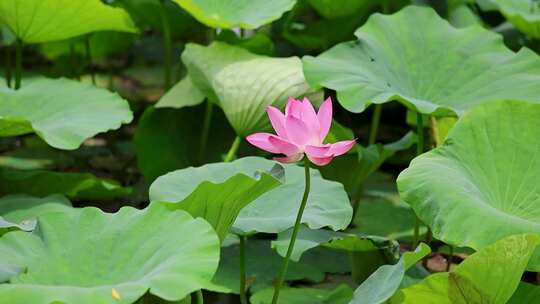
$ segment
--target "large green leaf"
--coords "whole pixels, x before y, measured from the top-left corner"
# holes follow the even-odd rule
[[[155,203],[163,203],[170,209],[180,209],[185,210],[193,216],[205,218],[215,229],[222,240],[226,237],[240,210],[263,194],[280,185],[284,172],[283,168],[279,165],[275,165],[267,170],[266,163],[255,157],[250,157],[237,160],[233,162],[208,164],[197,168],[191,167],[171,172],[155,180],[150,187],[150,200]]]
[[[0,2],[0,18],[15,34],[18,38],[27,43],[34,43],[61,40],[95,31],[103,31],[107,30],[129,32],[138,32],[128,14],[124,10],[106,5],[99,0],[4,0]]]
[[[60,195],[52,195],[42,198],[33,197],[25,195],[10,195],[0,198],[0,234],[8,230],[15,229],[30,231],[34,229],[36,224],[36,218],[41,215],[52,212],[65,212],[72,210],[71,203],[64,197]]]
[[[308,3],[320,14],[326,18],[332,19],[351,15],[359,11],[370,11],[373,7],[377,5],[377,1],[369,0],[359,0],[355,1],[343,0],[308,0]]]
[[[234,130],[229,126],[220,108],[214,108],[212,114],[212,122],[209,130],[208,147],[205,155],[200,155],[201,130],[200,126],[205,114],[205,105],[197,107],[188,107],[180,109],[147,107],[140,119],[134,139],[138,165],[148,185],[158,177],[174,170],[185,168],[193,164],[221,161],[224,155],[229,148],[235,136]]]
[[[361,112],[371,103],[379,104],[397,99],[412,109],[425,113],[448,114],[455,113],[459,115],[476,104],[507,99],[523,100],[540,102],[540,58],[526,47],[516,54],[505,47],[501,37],[477,25],[461,29],[454,28],[441,18],[430,8],[410,6],[392,15],[373,14],[366,24],[356,31],[357,41],[343,43],[334,47],[316,58],[308,56],[304,57],[304,72],[309,83],[315,86],[323,86],[337,91],[339,102],[347,109],[354,112]]]
[[[540,287],[536,285],[530,284],[531,283],[520,282],[516,290],[508,302],[508,304],[512,304],[533,303],[540,298]]]
[[[233,46],[220,42],[215,42],[207,47],[194,44],[188,44],[182,56],[182,60],[186,64],[193,84],[206,96],[211,100],[219,104],[238,135],[245,136],[259,130],[267,129],[270,125],[264,109],[269,105],[283,107],[290,96],[297,97],[312,94],[313,103],[322,100],[322,94],[311,89],[304,79],[301,60],[297,57],[275,58],[253,54],[242,48]]]
[[[353,231],[370,235],[374,235],[399,240],[406,239],[411,240],[414,233],[414,229],[416,217],[411,207],[400,199],[396,192],[396,197],[375,195],[367,195],[360,197],[359,201],[353,221],[354,225]],[[423,225],[420,229],[420,235],[422,235],[428,230]]]
[[[384,303],[395,293],[404,277],[407,270],[428,254],[431,252],[430,247],[422,243],[412,252],[405,252],[397,263],[393,265],[386,265],[382,266],[366,279],[355,291],[351,303],[362,303],[379,304]]]
[[[0,272],[4,265],[26,269],[26,271],[10,278],[9,284],[0,284],[0,293],[4,302],[14,304],[49,304],[54,302],[71,303],[132,303],[148,291],[152,294],[169,301],[181,300],[191,292],[199,289],[211,279],[217,267],[219,259],[219,241],[211,226],[202,219],[194,219],[184,211],[172,211],[157,205],[143,210],[125,207],[115,214],[107,214],[95,208],[84,208],[79,212],[61,213],[49,213],[39,217],[38,226],[34,233],[11,232],[0,238]]]
[[[306,281],[318,283],[324,281],[326,273],[343,273],[351,271],[348,263],[343,263],[348,258],[346,254],[338,251],[321,248],[316,248],[304,254],[298,262],[291,261],[285,279],[288,281]],[[246,245],[246,272],[248,288],[253,292],[272,286],[278,275],[283,262],[283,258],[270,248],[270,242],[263,240],[253,240],[249,239]],[[210,290],[228,293],[239,293],[239,245],[228,246],[222,249],[220,264],[218,270],[211,283],[205,288]]]
[[[343,284],[334,289],[310,288],[282,288],[280,291],[280,296],[277,304],[287,304],[291,303],[298,304],[347,304],[352,297],[353,291],[349,286]],[[257,292],[250,297],[251,304],[271,304],[274,290],[273,288],[268,288]]]
[[[525,269],[529,259],[540,240],[539,235],[527,234],[519,234],[506,237],[484,248],[467,258],[449,273],[438,273],[430,276],[420,283],[401,290],[391,299],[391,303],[429,303],[448,304],[452,303],[459,304],[474,303],[503,304],[507,302],[518,287],[522,274]]]
[[[291,9],[295,5],[296,0],[274,0],[270,1],[264,0],[221,0],[217,1],[213,0],[173,0],[177,3],[199,21],[210,27],[217,28],[229,29],[237,27],[249,29],[253,29],[277,19],[285,12]]]
[[[27,194],[37,196],[43,196],[58,193],[74,199],[85,200],[106,200],[126,196],[131,193],[131,189],[123,187],[117,182],[113,180],[99,178],[89,173],[81,173],[59,172],[40,170],[19,170],[0,168],[0,195],[11,194]]]
[[[536,181],[540,176],[540,164],[538,152],[540,148],[540,140],[536,133],[540,116],[540,105],[521,102],[506,101],[482,105],[469,112],[456,123],[442,146],[412,160],[410,167],[401,173],[397,181],[400,194],[404,201],[411,205],[421,220],[432,229],[434,236],[450,244],[470,247],[477,250],[505,236],[521,233],[540,233],[540,190]],[[540,270],[540,249],[535,251],[528,267],[532,270]]]
[[[234,225],[235,230],[244,233],[260,232],[267,233],[278,233],[286,230],[294,226],[297,211],[300,206],[304,185],[304,169],[295,165],[284,165],[285,171],[285,183],[281,186],[264,194],[241,211]],[[301,222],[312,229],[328,227],[334,230],[342,230],[346,228],[352,219],[352,208],[346,193],[341,184],[323,179],[317,170],[311,169],[311,189]],[[259,160],[260,167],[270,169],[276,162],[265,160]]]
[[[540,3],[535,0],[489,0],[488,2],[496,6],[507,19],[517,28],[524,33],[534,38],[540,38]]]
[[[122,123],[128,123],[133,119],[128,103],[117,95],[90,85],[71,80],[63,79],[57,80],[42,78],[23,81],[22,89],[14,90],[4,87],[0,88],[0,136],[13,136],[35,132],[50,145],[56,148],[69,150],[78,148],[84,140],[101,132],[119,128]]]

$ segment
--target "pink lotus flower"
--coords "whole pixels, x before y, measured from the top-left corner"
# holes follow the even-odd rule
[[[279,111],[276,107],[270,106],[267,107],[267,112],[272,125],[277,134],[263,133],[257,133],[250,135],[246,138],[248,142],[257,147],[272,153],[282,154],[286,157],[277,157],[273,159],[283,163],[290,163],[299,161],[306,155],[311,162],[319,166],[327,165],[335,157],[346,153],[355,145],[355,140],[342,141],[332,144],[323,144],[324,140],[328,133],[332,122],[332,103],[330,98],[324,101],[320,107],[318,113],[316,113],[310,101],[306,97],[302,102],[293,98],[289,98],[284,114]]]

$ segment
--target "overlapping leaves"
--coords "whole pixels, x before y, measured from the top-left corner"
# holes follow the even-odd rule
[[[450,114],[456,113],[460,115],[475,105],[487,102],[511,99],[540,102],[540,86],[536,85],[540,80],[540,58],[525,47],[516,54],[505,47],[501,37],[477,25],[461,29],[454,28],[441,18],[430,8],[410,6],[390,16],[377,14],[371,16],[367,23],[356,31],[357,41],[342,43],[316,57],[304,56],[304,69],[308,82],[315,86],[323,86],[337,91],[339,101],[347,109],[353,112],[361,112],[371,103],[382,103],[394,100],[398,100],[412,109],[423,113]]]

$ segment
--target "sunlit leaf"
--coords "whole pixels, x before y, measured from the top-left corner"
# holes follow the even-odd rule
[[[323,86],[337,91],[338,100],[348,111],[361,112],[372,103],[379,104],[397,99],[411,109],[426,113],[462,115],[465,111],[477,104],[508,99],[522,100],[540,102],[540,86],[536,85],[540,80],[540,58],[529,49],[523,48],[517,54],[506,48],[500,36],[477,25],[461,29],[454,28],[441,18],[430,8],[410,6],[392,15],[373,14],[366,24],[356,31],[357,41],[342,43],[316,57],[304,56],[304,72],[309,83],[315,86]]]
[[[233,162],[208,164],[197,168],[191,167],[185,169],[174,171],[158,178],[150,187],[150,200],[155,203],[162,203],[172,210],[181,209],[189,212],[192,216],[204,218],[213,226],[222,240],[224,239],[239,213],[242,209],[265,193],[281,185],[284,171],[279,164],[267,170],[258,157],[248,157]]]
[[[265,112],[267,105],[272,105],[282,108],[285,104],[288,97],[300,97],[311,94],[315,103],[322,101],[322,94],[310,89],[304,78],[301,61],[298,57],[276,58],[252,54],[243,48],[231,46],[221,42],[215,42],[207,47],[194,44],[188,44],[182,56],[182,60],[186,65],[193,84],[209,99],[219,104],[238,135],[245,136],[257,131],[271,127]]]
[[[132,114],[126,101],[117,95],[91,85],[65,79],[55,79],[38,78],[23,82],[22,88],[18,90],[13,90],[6,87],[0,87],[0,136],[14,136],[35,132],[50,145],[56,148],[70,150],[78,148],[84,140],[102,132],[118,128],[124,123],[129,123],[132,119]]]
[[[152,294],[169,301],[178,301],[201,287],[212,278],[219,262],[219,241],[211,226],[202,219],[194,219],[184,211],[170,211],[162,206],[154,206],[143,210],[125,207],[115,214],[107,214],[95,208],[85,208],[78,212],[63,213],[59,212],[46,214],[39,217],[37,229],[32,233],[16,231],[4,235],[0,240],[0,278],[6,275],[3,271],[9,267],[26,268],[25,272],[11,277],[9,283],[0,284],[1,300],[14,304],[49,304],[53,302],[74,303],[132,303],[148,291]]]
[[[540,116],[540,105],[508,101],[482,105],[469,112],[456,123],[442,146],[414,159],[409,168],[402,172],[397,181],[400,194],[403,200],[411,205],[421,220],[432,229],[433,235],[437,238],[453,245],[470,247],[477,250],[506,236],[526,232],[540,234],[540,190],[536,181],[540,176],[540,163],[539,158],[540,140],[536,133]],[[530,270],[540,270],[540,249],[535,251],[529,265]]]
[[[4,0],[0,2],[0,18],[15,34],[18,38],[27,43],[37,43],[51,41],[62,40],[91,32],[111,30],[135,33],[137,30],[130,17],[123,9],[110,6],[99,0]]]
[[[264,0],[222,0],[218,1],[210,0],[173,0],[190,13],[198,20],[208,26],[215,28],[221,28],[228,29],[236,27],[250,29],[258,27],[279,18],[285,12],[291,9],[295,5],[296,0],[274,0],[270,1]]]

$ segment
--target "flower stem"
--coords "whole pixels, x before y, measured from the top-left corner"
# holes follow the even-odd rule
[[[284,282],[287,271],[289,260],[294,248],[295,243],[297,236],[301,223],[302,216],[306,206],[309,194],[310,188],[310,169],[309,171],[310,164],[308,159],[304,156],[305,180],[305,188],[301,203],[299,208],[294,226],[288,248],[282,267],[278,280],[276,284],[272,300],[272,304],[277,304],[279,296],[280,289]]]
[[[232,161],[235,156],[241,142],[241,137],[237,135],[232,144],[224,160],[224,162],[228,162]]]
[[[92,58],[90,40],[90,34],[85,37],[85,50],[86,54],[87,62],[91,76],[92,84],[95,85],[96,85],[96,80],[94,70],[92,64]]]
[[[246,293],[246,245],[247,237],[243,235],[239,235],[240,243],[240,247],[239,245],[240,255],[240,300],[241,304],[248,304]]]
[[[200,164],[203,164],[206,156],[206,148],[208,140],[210,126],[211,124],[213,108],[213,103],[208,100],[206,102],[206,107],[203,124],[203,127],[199,149],[199,155],[198,159]]]
[[[172,62],[172,45],[170,25],[168,17],[166,11],[165,2],[164,0],[160,0],[160,12],[161,18],[164,43],[164,86],[165,90],[169,89],[171,85],[171,78],[172,72],[171,73],[172,66],[171,68]]]
[[[423,118],[421,113],[417,111],[416,115],[417,133],[417,156],[423,153],[424,145],[424,137]],[[416,215],[414,230],[413,244],[412,247],[413,249],[417,247],[419,241],[419,237],[420,219]]]
[[[382,104],[376,104],[374,108],[371,124],[369,138],[369,145],[373,145],[376,141],[378,129],[380,122],[382,108]]]
[[[12,51],[10,46],[6,46],[5,51],[5,64],[6,68],[5,73],[6,84],[8,88],[11,88],[12,76]]]
[[[22,54],[23,44],[21,40],[17,39],[15,43],[16,48],[15,67],[15,82],[14,89],[17,90],[21,87],[22,71]]]

